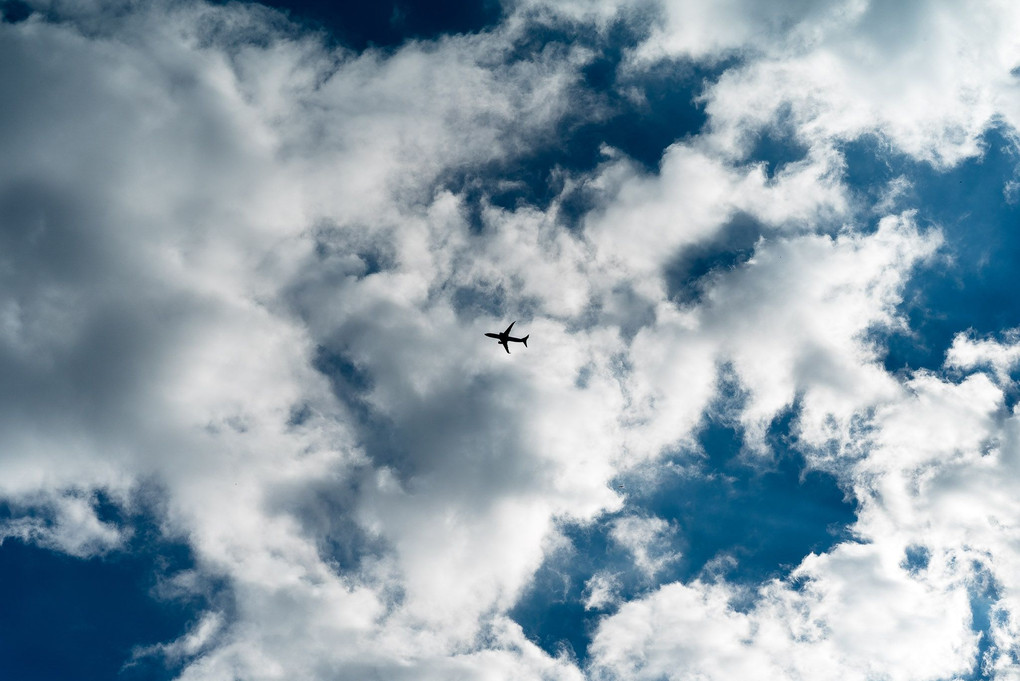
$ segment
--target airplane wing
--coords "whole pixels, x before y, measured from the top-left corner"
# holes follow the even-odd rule
[[[507,353],[510,354],[509,347],[507,342],[503,342],[504,348],[505,348]]]
[[[507,328],[503,333],[503,335],[509,335],[510,332],[516,321],[513,321]]]

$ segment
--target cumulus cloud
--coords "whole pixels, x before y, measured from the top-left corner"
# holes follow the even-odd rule
[[[334,675],[341,660],[392,667],[399,659],[433,659],[441,677],[447,653],[482,646],[482,614],[507,607],[538,562],[553,513],[585,514],[618,502],[606,487],[609,418],[585,420],[564,398],[587,355],[568,346],[533,365],[529,375],[549,378],[542,384],[512,375],[476,346],[472,360],[446,342],[466,333],[438,286],[454,267],[441,244],[470,236],[455,196],[431,194],[437,175],[454,166],[519,153],[553,124],[568,104],[580,59],[567,53],[507,65],[489,41],[471,35],[436,47],[411,45],[395,54],[332,52],[263,9],[188,4],[151,6],[117,16],[85,8],[60,22],[40,18],[4,25],[5,90],[18,105],[5,110],[3,179],[5,259],[4,342],[4,494],[13,501],[40,498],[58,509],[51,528],[30,517],[9,521],[6,533],[81,555],[118,546],[117,530],[95,520],[87,491],[97,488],[126,499],[139,482],[154,476],[166,489],[166,532],[187,537],[202,570],[229,579],[237,602],[236,618],[219,626],[214,645],[185,669],[184,678]],[[338,402],[321,358],[347,361],[371,377],[371,389]],[[361,536],[384,547],[348,571],[337,570],[326,545]],[[509,629],[490,645],[512,647],[507,665],[557,665]],[[332,507],[299,500],[302,489],[329,480],[323,502],[335,503],[348,520],[324,527],[314,522]],[[368,250],[347,250],[346,243],[391,251],[384,271],[364,277]],[[163,651],[187,658],[212,639],[198,631]],[[590,414],[612,406],[596,404],[602,379],[592,378]],[[485,666],[483,655],[466,655],[451,668]]]
[[[972,667],[977,637],[970,628],[970,613],[966,592],[952,574],[914,578],[896,564],[884,561],[879,550],[871,545],[842,545],[826,557],[810,556],[793,576],[800,584],[774,582],[760,588],[755,605],[746,611],[733,608],[734,593],[726,585],[698,583],[667,585],[648,597],[624,605],[619,612],[603,621],[592,645],[594,678],[676,679],[689,678],[723,679],[736,675],[752,679],[787,678],[834,678],[867,679],[879,675],[897,679],[935,679],[967,672]]]
[[[704,100],[714,133],[712,143],[741,158],[762,132],[790,127],[797,137],[811,146],[826,146],[872,132],[906,153],[944,167],[981,153],[980,136],[987,127],[1005,119],[1015,129],[1017,92],[1014,69],[1020,64],[1020,53],[1012,37],[1020,17],[1014,8],[994,1],[950,2],[920,0],[892,5],[864,0],[834,2],[796,1],[763,4],[741,0],[710,3],[668,2],[645,3],[595,0],[552,5],[568,16],[590,18],[604,24],[614,20],[635,21],[634,16],[654,16],[648,36],[630,51],[636,68],[656,60],[677,58],[707,61],[740,60],[707,91]]]
[[[798,134],[811,145],[854,138],[865,133],[875,133],[908,154],[943,166],[980,153],[980,134],[1000,117],[1012,118],[1014,91],[1011,72],[1020,60],[1010,34],[1018,19],[1011,9],[992,3],[902,3],[893,8],[882,3],[849,2],[833,8],[828,16],[800,20],[778,50],[765,49],[766,55],[721,78],[706,104],[725,144],[737,150],[750,141],[747,132],[771,125],[783,110],[788,110]]]
[[[1005,343],[990,339],[973,338],[973,334],[959,334],[955,337],[947,355],[946,362],[947,366],[969,371],[982,367],[991,368],[998,381],[1008,383],[1009,373],[1020,360],[1020,345],[1016,329],[1004,331]]]
[[[143,485],[157,481],[161,530],[188,543],[197,564],[173,582],[177,592],[197,591],[204,577],[224,580],[234,605],[202,614],[181,637],[136,651],[181,665],[181,679],[384,678],[944,678],[981,668],[1004,678],[1015,672],[1019,554],[1015,548],[1017,416],[1006,406],[1017,343],[959,335],[939,371],[890,374],[873,332],[904,328],[899,308],[907,281],[943,249],[940,229],[886,203],[861,210],[846,181],[841,143],[871,133],[939,168],[980,152],[979,134],[995,121],[1013,126],[1016,12],[1002,4],[910,3],[894,11],[871,3],[782,3],[765,8],[734,3],[508,5],[508,19],[482,34],[448,36],[358,53],[334,46],[260,5],[33,3],[37,13],[0,31],[0,228],[0,489],[8,514],[0,534],[82,557],[122,550],[130,530],[102,516],[97,495],[131,510]],[[751,587],[704,581],[658,585],[680,530],[659,517],[630,512],[609,481],[695,438],[726,370],[746,396],[737,416],[748,452],[769,459],[765,433],[779,415],[794,412],[796,442],[812,465],[832,471],[861,507],[852,540],[806,559],[786,577]],[[585,30],[609,32],[616,16],[648,29],[619,62],[632,82],[659,60],[689,59],[719,69],[701,96],[708,124],[665,148],[655,173],[607,146],[592,167],[554,170],[598,198],[569,228],[560,218],[566,194],[538,203],[496,201],[477,177],[524,163],[584,121],[605,120],[606,97],[591,86],[592,48],[553,42],[535,49],[533,31],[565,16]],[[597,624],[588,663],[546,652],[508,614],[558,540],[562,523],[610,523],[608,536],[631,554],[651,590],[628,601],[614,575],[597,569],[585,583],[584,609],[609,613]],[[784,126],[807,152],[772,172],[750,157],[755,138]],[[509,357],[481,335],[504,327],[510,317],[532,341]],[[973,599],[983,579],[995,620],[975,634]]]

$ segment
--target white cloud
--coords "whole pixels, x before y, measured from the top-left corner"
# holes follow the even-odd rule
[[[601,173],[598,182],[611,199],[605,209],[587,218],[586,232],[607,266],[620,268],[616,275],[639,279],[639,291],[661,298],[659,271],[681,249],[712,238],[726,222],[739,213],[750,214],[763,223],[763,227],[783,231],[798,231],[837,224],[847,210],[847,201],[839,181],[840,157],[830,153],[819,153],[787,168],[770,182],[760,166],[734,167],[700,144],[677,143],[665,150],[658,175],[644,175],[623,162],[610,163]]]
[[[1020,64],[1020,49],[1013,38],[1020,23],[1020,13],[1012,3],[983,0],[956,2],[941,0],[914,0],[892,4],[869,0],[756,2],[743,0],[712,2],[633,2],[594,0],[589,2],[541,3],[572,18],[586,17],[604,26],[615,18],[654,17],[648,37],[631,51],[630,68],[639,70],[660,59],[692,59],[710,63],[737,57],[739,65],[728,69],[703,96],[715,146],[743,157],[761,131],[788,125],[797,138],[815,148],[873,133],[911,156],[947,166],[981,153],[980,136],[985,129],[1003,119],[1016,130],[1018,90],[1013,70]]]
[[[882,369],[866,335],[871,328],[895,328],[899,323],[893,312],[903,284],[912,267],[932,255],[941,240],[937,232],[919,233],[909,215],[884,218],[877,232],[866,236],[847,232],[837,237],[804,236],[759,243],[753,258],[743,267],[717,274],[706,289],[704,305],[690,311],[679,311],[660,304],[658,325],[641,330],[634,342],[632,352],[637,377],[632,388],[635,411],[649,421],[637,435],[646,438],[659,431],[658,441],[646,440],[646,447],[661,447],[682,438],[696,423],[713,392],[717,364],[730,362],[748,394],[748,403],[741,417],[752,442],[760,438],[769,422],[799,396],[805,397],[799,424],[803,437],[817,444],[831,436],[832,425],[847,429],[858,411],[894,393],[897,382]]]
[[[777,678],[852,678],[937,679],[967,673],[979,665],[994,679],[1016,674],[1015,647],[1008,634],[1017,610],[1015,568],[1019,561],[1015,542],[1017,435],[1016,415],[1004,412],[1002,391],[985,373],[971,373],[955,383],[921,370],[904,384],[861,396],[849,413],[874,412],[865,419],[866,427],[841,434],[850,457],[833,461],[823,456],[815,461],[835,467],[861,505],[852,532],[866,543],[845,543],[823,555],[809,556],[788,579],[763,586],[750,610],[735,610],[731,603],[747,599],[726,584],[672,584],[649,596],[622,606],[617,614],[603,620],[592,647],[595,678]],[[995,362],[1011,347],[986,340],[987,347],[960,336],[949,353],[946,366],[967,370],[983,366],[1005,381]],[[990,608],[996,613],[986,633],[975,632],[970,593],[990,577],[996,585]],[[923,547],[926,558],[923,568],[906,564],[907,547]],[[809,391],[805,394],[803,421],[812,408],[830,408]],[[977,636],[987,636],[991,646],[981,660],[977,656]],[[862,384],[860,378],[851,378],[846,385]]]
[[[1018,606],[1015,567],[1020,561],[1014,536],[1016,504],[1017,417],[1004,411],[1002,393],[986,375],[979,372],[954,383],[929,374],[919,374],[909,383],[906,397],[877,411],[869,446],[874,451],[854,468],[855,484],[863,504],[857,529],[865,537],[895,538],[903,545],[925,546],[932,555],[954,555],[957,562],[987,571],[996,582],[996,607],[1001,614],[990,634],[1001,643],[989,653],[999,666],[1006,665],[1013,643],[1002,643],[1002,632],[1016,614]]]
[[[877,130],[909,153],[944,164],[976,152],[976,136],[1007,103],[1013,17],[932,4],[901,9],[917,31],[893,42],[870,5],[794,3],[754,9],[731,3],[671,4],[627,68],[639,71],[656,54],[742,58],[705,95],[710,130],[666,149],[658,174],[644,173],[611,149],[598,169],[568,179],[599,194],[598,206],[571,232],[557,222],[557,208],[483,206],[478,230],[465,197],[443,181],[556,143],[557,125],[568,114],[604,115],[580,77],[590,52],[551,46],[524,60],[508,60],[526,28],[527,6],[485,35],[412,42],[390,52],[330,50],[262,7],[171,2],[112,12],[105,5],[51,6],[65,20],[0,25],[0,143],[0,492],[13,508],[48,508],[53,523],[26,516],[7,521],[2,533],[83,557],[120,548],[127,531],[100,520],[92,492],[101,489],[126,508],[142,481],[156,479],[165,495],[164,530],[189,542],[198,564],[173,585],[197,591],[204,576],[226,579],[237,611],[207,613],[182,637],[149,650],[186,662],[181,679],[366,678],[581,679],[576,661],[544,653],[506,615],[554,543],[558,520],[590,522],[624,506],[608,481],[694,435],[727,365],[748,395],[740,417],[754,446],[777,415],[799,401],[797,433],[805,447],[840,441],[846,460],[806,452],[815,465],[831,467],[862,505],[854,531],[870,544],[846,544],[804,561],[790,580],[762,585],[755,604],[739,612],[731,604],[738,590],[722,582],[665,585],[601,621],[590,672],[625,678],[939,678],[967,672],[977,651],[967,596],[980,562],[1001,587],[988,666],[1007,677],[1018,612],[1014,532],[1017,424],[1001,400],[1015,361],[1013,344],[958,337],[947,361],[961,380],[920,373],[904,382],[884,372],[868,332],[901,324],[895,313],[906,278],[941,247],[938,229],[919,230],[910,211],[883,217],[874,230],[859,230],[832,142]],[[651,579],[676,557],[667,521],[628,514],[610,532]],[[809,154],[768,177],[761,166],[735,163],[757,130],[775,124],[781,111]],[[677,284],[668,269],[695,251],[733,255],[727,237],[741,219],[751,226],[733,262]],[[502,327],[511,311],[531,343],[509,357],[480,334]],[[587,609],[618,605],[615,577],[599,571],[585,584]],[[615,5],[574,3],[574,18],[607,26]],[[907,545],[929,547],[929,567],[913,573],[900,565]],[[859,442],[854,425],[867,416],[871,432]],[[998,385],[976,370],[991,365]]]
[[[654,578],[657,573],[681,557],[681,554],[670,550],[675,540],[676,528],[671,527],[667,521],[661,518],[646,518],[634,516],[624,516],[611,523],[610,537],[633,555],[636,566],[650,578]]]
[[[619,601],[618,591],[620,586],[616,575],[603,572],[598,572],[585,583],[585,600],[584,605],[586,610],[601,609],[614,605]]]
[[[161,656],[171,662],[178,663],[193,657],[198,654],[210,644],[222,628],[224,617],[220,612],[206,612],[199,620],[186,634],[171,642],[156,644],[136,649],[132,655],[132,660],[128,665],[137,664],[137,660],[152,656]]]
[[[72,21],[1,24],[7,112],[2,126],[8,152],[0,166],[5,248],[1,357],[5,367],[2,489],[7,499],[36,499],[57,508],[52,529],[28,518],[10,522],[7,533],[83,556],[120,545],[117,528],[97,521],[89,496],[67,496],[66,490],[104,489],[125,501],[139,481],[155,478],[166,492],[166,531],[190,541],[201,572],[228,579],[237,614],[207,637],[198,630],[165,649],[186,657],[201,649],[182,678],[318,678],[391,667],[416,678],[463,675],[577,678],[572,664],[551,659],[507,625],[486,640],[495,613],[510,606],[540,560],[554,514],[584,517],[620,502],[604,483],[611,474],[614,382],[593,373],[586,394],[571,400],[578,371],[592,360],[590,349],[554,343],[563,326],[539,320],[530,326],[550,350],[517,376],[478,342],[469,353],[449,340],[480,335],[488,320],[464,327],[437,286],[457,279],[457,244],[473,240],[455,197],[431,194],[438,175],[462,163],[482,164],[526,151],[570,105],[583,54],[567,51],[506,65],[513,35],[465,36],[434,45],[411,44],[391,55],[330,53],[315,41],[278,28],[279,18],[256,9],[187,4],[140,7],[113,20],[101,10],[82,9]],[[378,422],[397,424],[391,449],[355,426],[359,419],[330,393],[328,380],[313,369],[319,343],[349,357],[373,377],[364,398]],[[343,501],[349,524],[384,548],[348,570],[336,567],[311,521],[323,513],[299,491],[323,486]],[[322,262],[314,251],[316,238],[392,247],[392,268],[358,280],[358,252]],[[558,241],[553,225],[522,215],[494,241],[532,228],[535,253]],[[475,424],[461,410],[474,404]]]
[[[969,671],[976,649],[966,592],[953,575],[917,578],[884,559],[877,546],[844,544],[825,556],[811,556],[794,574],[794,579],[806,581],[801,589],[780,581],[763,586],[750,610],[736,610],[731,603],[737,594],[724,584],[669,584],[647,597],[623,605],[617,614],[603,620],[592,644],[592,671],[595,678],[668,679],[697,678],[709,679],[844,678],[939,679]]]
[[[1016,329],[1003,332],[1004,342],[999,342],[992,339],[979,339],[970,334],[961,333],[954,337],[952,345],[947,354],[946,363],[948,367],[958,368],[967,371],[986,366],[991,368],[999,381],[1006,384],[1009,380],[1009,373],[1020,360],[1020,335]]]
[[[36,499],[22,498],[20,503],[29,505],[29,509],[15,506],[15,513],[35,512],[3,521],[0,525],[0,545],[5,539],[14,538],[84,558],[120,548],[125,540],[124,533],[115,524],[101,521],[95,509],[96,500],[92,495],[70,491],[53,499],[37,494]],[[30,508],[34,501],[39,504],[41,508]]]
[[[834,140],[850,140],[872,132],[907,154],[945,166],[980,153],[979,138],[983,131],[1003,116],[1015,126],[1014,107],[1015,89],[1010,72],[1020,61],[1020,55],[1012,38],[1020,19],[1014,8],[1003,3],[975,2],[961,3],[913,2],[890,5],[874,2],[851,2],[824,19],[809,18],[796,24],[777,50],[763,47],[763,55],[724,75],[706,96],[706,106],[720,142],[732,149],[746,149],[756,131],[771,126],[788,110],[793,131],[806,143],[823,146]]]

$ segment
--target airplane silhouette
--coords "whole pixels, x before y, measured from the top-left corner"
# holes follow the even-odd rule
[[[530,336],[530,334],[522,338],[515,338],[510,336],[509,333],[516,322],[514,321],[508,326],[506,330],[499,334],[491,333],[485,333],[485,336],[497,339],[498,343],[503,345],[509,355],[510,351],[508,346],[508,342],[522,342],[527,348],[527,341]]]

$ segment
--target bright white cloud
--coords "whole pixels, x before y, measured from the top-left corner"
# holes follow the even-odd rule
[[[872,133],[910,155],[944,166],[980,153],[980,133],[1003,117],[1015,125],[1015,84],[1011,72],[1020,62],[1020,55],[1012,36],[1020,20],[1015,8],[1007,3],[977,1],[964,3],[913,2],[893,4],[874,2],[846,2],[817,17],[807,17],[795,24],[785,40],[760,45],[763,55],[724,75],[706,96],[706,105],[721,143],[732,149],[746,150],[757,130],[767,129],[788,114],[787,124],[809,145],[823,145]]]
[[[946,362],[947,366],[967,371],[982,367],[990,367],[999,381],[1004,383],[1009,381],[1009,373],[1020,361],[1020,340],[1016,329],[1004,331],[1005,342],[999,342],[992,339],[973,338],[973,334],[959,334],[955,337],[947,355]]]
[[[637,17],[654,17],[648,37],[631,51],[632,68],[640,69],[657,60],[676,58],[715,62],[730,58],[740,59],[703,97],[713,130],[712,144],[742,158],[762,131],[786,128],[809,146],[827,146],[871,133],[906,153],[941,166],[980,154],[980,136],[985,129],[1004,119],[1013,130],[1017,127],[1018,91],[1014,69],[1020,64],[1020,49],[1013,38],[1020,23],[1020,11],[1011,3],[994,0],[915,0],[890,4],[868,0],[755,2],[751,0],[726,0],[719,2],[584,0],[570,3],[535,3],[575,18],[587,18],[605,26],[614,19],[640,21]]]
[[[0,523],[0,545],[5,539],[14,538],[84,558],[121,548],[125,538],[122,531],[115,524],[101,521],[95,509],[96,499],[91,495],[70,491],[55,498],[47,498],[44,494],[37,495],[38,508],[32,508],[32,498],[20,500],[29,507],[15,507],[14,512],[26,514]]]
[[[803,582],[800,588],[776,581],[762,587],[751,610],[735,610],[731,602],[738,595],[724,584],[669,584],[648,597],[625,604],[617,614],[603,620],[593,643],[592,671],[595,678],[620,679],[719,679],[828,678],[867,679],[879,676],[898,680],[943,678],[967,672],[973,664],[977,638],[970,628],[970,612],[966,592],[955,575],[912,577],[896,564],[883,559],[879,546],[846,544],[825,556],[810,556],[792,577]]]

